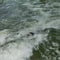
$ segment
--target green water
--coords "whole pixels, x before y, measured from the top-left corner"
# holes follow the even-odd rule
[[[0,0],[0,60],[60,60],[60,0]],[[30,32],[34,33],[34,35],[30,34]],[[4,59],[3,57],[4,55]]]
[[[49,28],[49,33],[47,37],[48,40],[47,41],[43,41],[41,44],[40,43],[38,47],[37,45],[38,49],[37,50],[33,49],[33,56],[31,56],[31,60],[59,60],[60,56],[60,30],[59,29],[55,29],[51,28],[50,30]]]

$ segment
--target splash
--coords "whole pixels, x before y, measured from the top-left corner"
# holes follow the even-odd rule
[[[30,56],[34,55],[33,54],[32,52],[34,47],[35,49],[37,45],[38,46],[44,39],[45,41],[48,34],[48,32],[44,32],[44,29],[49,28],[54,28],[59,29],[60,23],[59,17],[55,17],[60,15],[55,13],[57,13],[57,10],[58,12],[59,13],[60,13],[58,10],[57,9],[56,5],[57,3],[58,8],[59,10],[59,5],[58,3],[54,2],[53,5],[51,1],[49,1],[43,4],[44,3],[42,3],[38,0],[33,1],[29,0],[19,0],[21,1],[17,0],[5,0],[3,4],[0,5],[1,9],[0,7],[0,14],[1,12],[0,19],[0,24],[1,22],[0,26],[1,24],[0,29],[0,60],[29,60]],[[32,32],[35,34],[33,35],[32,35],[28,32]]]

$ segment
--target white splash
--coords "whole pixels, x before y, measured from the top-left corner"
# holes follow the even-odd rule
[[[5,28],[5,30],[0,31],[0,45],[1,45],[5,43],[5,39],[8,35],[8,32]]]
[[[48,12],[43,12],[42,9],[44,8],[40,8],[40,4],[39,7],[37,5],[36,7],[32,4],[28,2],[24,4],[22,4],[28,7],[28,9],[33,10],[31,11],[36,11],[36,10],[40,12],[38,13],[40,13],[44,16],[40,17],[40,15],[38,16],[32,16],[32,18],[37,19],[39,22],[33,26],[32,27],[23,29],[22,31],[20,30],[15,33],[11,32],[13,33],[9,32],[11,33],[7,33],[10,31],[8,29],[0,31],[0,45],[3,45],[3,47],[0,47],[0,60],[29,60],[29,57],[33,54],[32,51],[35,46],[42,42],[42,39],[43,41],[46,37],[46,34],[44,33],[45,34],[41,33],[37,33],[38,30],[44,30],[46,28],[53,28],[51,27],[56,28],[60,28],[59,25],[60,27],[60,20],[53,20],[47,23],[45,22],[49,21],[49,18],[48,17],[50,16],[49,12],[47,13]],[[30,33],[28,32],[32,32],[30,31],[34,32],[34,34],[32,37],[31,35],[29,36],[26,35]],[[13,8],[14,6],[15,7],[14,3],[13,6],[13,7],[11,5],[12,8],[10,8],[14,11],[11,11],[15,13]],[[12,43],[9,41],[13,41],[11,40],[16,41]],[[17,16],[19,12],[17,10],[16,14],[17,12]],[[9,42],[11,43],[5,44],[8,42]],[[5,0],[8,1],[9,3],[9,0]],[[13,1],[15,0],[10,0]],[[13,15],[15,15],[14,13]]]
[[[25,29],[21,31],[18,31],[19,33],[18,35],[15,34],[14,36],[16,36],[17,39],[20,37],[21,38],[22,37],[22,40],[21,39],[16,41],[16,43],[9,43],[9,44],[7,44],[9,46],[5,48],[3,51],[4,46],[3,48],[0,48],[0,60],[25,60],[28,59],[32,55],[32,49],[37,45],[42,42],[42,40],[44,40],[44,38],[46,38],[46,34],[41,34],[39,33],[39,34],[36,34],[34,36],[29,36],[28,38],[27,35],[30,31],[35,31],[36,32],[38,29],[36,29],[37,28],[37,26],[34,26],[34,28],[31,27],[31,28],[28,29]],[[4,40],[7,35],[7,33],[6,30],[5,30],[1,32],[2,35],[1,36],[0,38],[3,40],[4,43]],[[48,24],[48,26],[51,26],[52,27],[53,26],[54,27],[55,25],[54,24],[55,24],[55,22],[57,22],[58,23],[59,21],[58,22],[57,21],[54,21],[54,22]],[[47,28],[47,26],[44,25],[42,28]],[[15,39],[14,37],[13,39]],[[39,26],[39,24],[38,25]],[[54,23],[54,24],[53,23]],[[52,25],[52,26],[51,25]],[[57,26],[57,25],[56,25]],[[45,26],[45,27],[44,27]],[[3,38],[2,38],[3,37]],[[10,38],[10,37],[9,37]]]

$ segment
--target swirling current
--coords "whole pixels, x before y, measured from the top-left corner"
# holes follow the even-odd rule
[[[0,60],[60,60],[60,0],[0,0]]]

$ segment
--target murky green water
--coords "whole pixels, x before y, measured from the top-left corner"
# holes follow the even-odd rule
[[[0,0],[0,60],[60,60],[60,0]]]

